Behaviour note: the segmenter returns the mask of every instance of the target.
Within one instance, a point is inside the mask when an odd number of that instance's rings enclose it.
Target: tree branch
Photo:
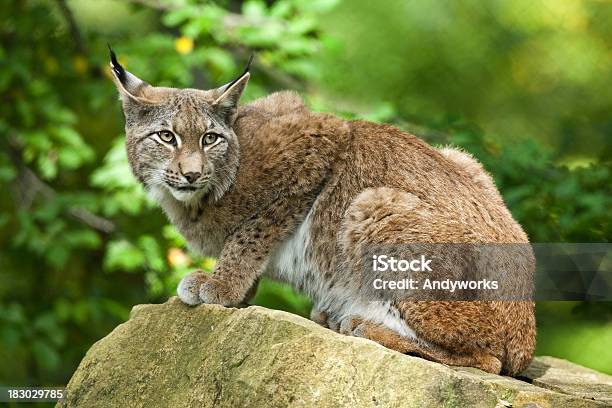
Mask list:
[[[57,0],[57,3],[62,14],[68,25],[71,36],[73,38],[77,52],[83,55],[87,55],[88,53],[87,47],[83,39],[83,37],[72,12],[68,6],[65,0]]]
[[[18,178],[20,181],[20,190],[23,199],[22,202],[26,207],[29,206],[37,194],[41,194],[44,198],[51,199],[57,196],[57,192],[50,186],[39,178],[22,160],[21,151],[17,146],[14,138],[9,143],[8,150],[8,155],[13,164],[18,170]],[[115,224],[111,221],[95,214],[86,209],[79,207],[69,207],[65,210],[69,216],[102,233],[109,234],[115,231]]]

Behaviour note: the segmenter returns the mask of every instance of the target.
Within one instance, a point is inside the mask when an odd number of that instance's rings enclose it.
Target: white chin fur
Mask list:
[[[173,189],[169,189],[174,198],[181,202],[188,203],[192,202],[198,199],[202,196],[203,190],[204,189],[200,189],[195,191],[180,191]]]
[[[169,188],[165,186],[157,185],[153,185],[148,190],[149,196],[160,204],[164,206],[164,203],[169,204],[168,200],[171,196],[178,201],[188,204],[196,202],[197,200],[201,198],[205,191],[205,189],[202,189],[194,191],[180,191]]]

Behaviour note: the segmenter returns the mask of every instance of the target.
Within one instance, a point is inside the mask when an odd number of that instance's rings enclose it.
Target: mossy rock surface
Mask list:
[[[601,407],[612,405],[612,377],[551,357],[536,358],[521,380],[488,374],[475,369],[450,367],[394,352],[367,340],[339,335],[299,316],[255,306],[242,309],[234,309],[213,305],[185,306],[175,297],[164,304],[135,306],[129,320],[91,347],[68,384],[66,400],[58,403],[59,407],[396,407]]]

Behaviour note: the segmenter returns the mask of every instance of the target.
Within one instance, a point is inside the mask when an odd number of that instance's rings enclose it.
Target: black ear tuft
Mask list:
[[[240,75],[234,80],[226,86],[225,87],[224,89],[228,89],[230,88],[239,80],[246,74],[249,73],[250,69],[254,56],[254,55],[252,52],[251,54],[248,61],[246,66],[245,69],[241,75]]]
[[[247,65],[243,74],[243,75],[250,71],[250,69],[252,62],[254,58],[254,53],[251,53],[251,54],[248,61]]]
[[[115,74],[119,80],[122,84],[125,84],[126,80],[126,74],[125,69],[121,66],[116,57],[116,55],[110,46],[110,44],[107,44],[109,50],[111,62],[111,66]]]

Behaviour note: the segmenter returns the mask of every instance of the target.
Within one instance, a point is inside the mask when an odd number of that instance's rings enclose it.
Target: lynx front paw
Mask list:
[[[208,277],[207,281],[201,285],[199,293],[200,300],[204,303],[211,304],[220,304],[226,306],[238,305],[242,299],[241,297],[235,296],[234,292],[223,282],[212,277]]]
[[[180,282],[177,288],[177,293],[179,298],[185,303],[189,305],[196,305],[203,303],[200,297],[200,289],[202,285],[206,280],[208,276],[202,272],[198,271],[195,271],[184,277]]]
[[[241,296],[236,289],[231,287],[220,280],[216,279],[212,276],[199,271],[196,271],[184,277],[178,285],[177,292],[180,299],[185,303],[191,305],[197,305],[202,303],[211,304],[218,304],[226,306],[238,305],[242,300],[244,296]]]

